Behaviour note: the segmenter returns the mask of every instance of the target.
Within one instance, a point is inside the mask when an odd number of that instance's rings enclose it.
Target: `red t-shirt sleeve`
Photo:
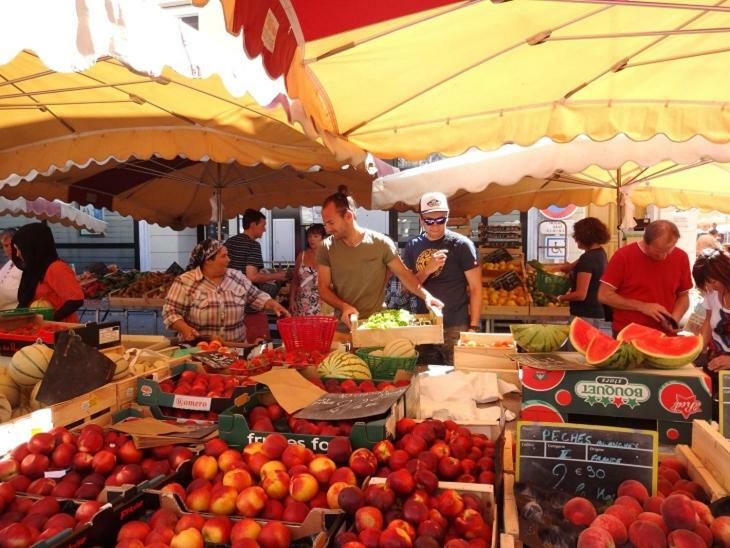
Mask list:
[[[682,252],[682,270],[681,274],[680,283],[679,293],[682,293],[688,291],[693,288],[693,282],[690,269],[689,259],[685,252]]]
[[[83,291],[72,269],[64,261],[55,261],[47,269],[44,281],[49,287],[58,296],[61,306],[64,302],[79,300],[84,300],[84,296]]]
[[[620,287],[624,278],[626,262],[626,258],[625,257],[626,253],[619,250],[612,257],[609,261],[602,277],[601,276],[601,281],[606,283],[616,289]]]

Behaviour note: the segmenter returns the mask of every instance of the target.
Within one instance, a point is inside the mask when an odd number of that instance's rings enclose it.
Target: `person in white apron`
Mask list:
[[[0,235],[0,243],[2,243],[3,252],[8,260],[5,263],[0,269],[0,310],[4,310],[15,309],[18,304],[18,299],[17,295],[21,277],[23,272],[15,266],[12,260],[12,253],[11,244],[12,238],[17,230],[10,228],[3,231]]]

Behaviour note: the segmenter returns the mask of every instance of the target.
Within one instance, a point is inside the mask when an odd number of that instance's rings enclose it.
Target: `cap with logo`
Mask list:
[[[446,196],[440,192],[430,192],[425,194],[421,197],[420,204],[420,213],[422,214],[434,212],[449,212],[448,202]]]

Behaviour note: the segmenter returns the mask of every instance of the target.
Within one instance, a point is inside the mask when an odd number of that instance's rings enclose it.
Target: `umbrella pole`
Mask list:
[[[222,192],[220,186],[215,186],[215,196],[217,207],[217,239],[220,240],[222,239],[222,223],[223,219],[222,202]]]
[[[623,221],[624,211],[624,204],[622,204],[621,181],[621,168],[618,168],[616,174],[616,202],[617,206],[616,210],[617,216],[616,223],[617,221],[617,248],[622,247],[622,233],[621,226]]]

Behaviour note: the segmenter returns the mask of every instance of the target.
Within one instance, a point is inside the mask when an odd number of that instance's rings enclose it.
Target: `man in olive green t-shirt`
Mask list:
[[[351,328],[350,315],[364,319],[383,308],[387,268],[398,277],[405,288],[425,301],[428,307],[443,308],[443,304],[424,289],[415,276],[403,263],[392,240],[386,236],[359,226],[356,222],[356,207],[352,199],[341,191],[327,197],[322,208],[322,216],[326,230],[330,236],[324,240],[317,253],[318,273],[318,286],[321,299],[339,311],[341,321],[347,328]]]

